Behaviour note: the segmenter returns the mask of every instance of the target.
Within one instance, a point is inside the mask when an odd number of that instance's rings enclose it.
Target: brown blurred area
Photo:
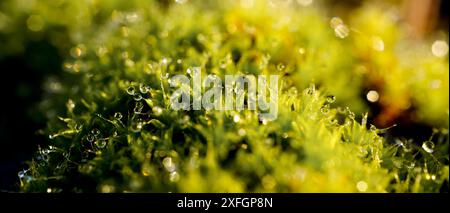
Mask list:
[[[441,2],[441,0],[403,0],[401,4],[401,8],[404,19],[410,28],[411,32],[411,37],[420,39],[423,38],[438,27],[448,26],[448,17],[440,17],[441,10],[447,8],[444,6],[448,3]]]

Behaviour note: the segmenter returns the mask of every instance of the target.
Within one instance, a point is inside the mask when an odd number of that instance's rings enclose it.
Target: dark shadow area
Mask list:
[[[56,74],[60,72],[62,59],[55,47],[45,41],[27,43],[24,53],[21,55],[11,56],[0,59],[0,69],[2,73],[1,91],[3,91],[0,107],[0,175],[0,191],[18,191],[18,179],[17,174],[21,169],[26,168],[25,161],[30,160],[32,154],[37,148],[37,144],[46,140],[44,136],[37,134],[38,130],[44,128],[46,122],[43,113],[38,110],[38,104],[41,99],[43,92],[42,86],[47,76]]]

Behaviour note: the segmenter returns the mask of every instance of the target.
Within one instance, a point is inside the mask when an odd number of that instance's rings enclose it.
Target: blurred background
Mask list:
[[[44,111],[38,109],[44,97],[47,90],[58,90],[59,85],[53,78],[63,75],[63,59],[73,45],[67,34],[70,29],[56,25],[39,34],[32,32],[39,29],[41,20],[37,17],[20,16],[14,17],[17,22],[14,30],[9,30],[9,19],[11,19],[6,1],[1,1],[0,6],[0,62],[2,100],[0,106],[0,191],[18,191],[17,172],[25,166],[24,162],[30,159],[33,152],[37,150],[39,144],[46,144],[47,136],[40,134],[40,130],[46,127],[46,116]],[[386,4],[394,5],[401,21],[408,30],[407,39],[413,40],[427,40],[444,39],[447,43],[433,43],[432,47],[427,48],[435,54],[439,54],[447,48],[444,57],[448,57],[448,10],[448,1],[430,0],[411,0],[399,1],[387,0]],[[390,136],[395,137],[413,138],[419,141],[426,139],[432,134],[433,126],[427,121],[415,118],[415,110],[414,106],[403,108],[392,105],[389,101],[385,102],[377,101],[380,95],[374,88],[382,86],[373,81],[356,91],[369,108],[371,121],[379,127],[388,127],[396,123],[398,127],[390,130]],[[362,5],[367,5],[366,1],[353,0],[343,1],[337,0],[321,1],[315,0],[325,7],[329,15],[333,16],[344,17],[357,11]],[[56,47],[51,41],[56,38],[66,44]],[[161,5],[170,5],[173,1],[167,0],[161,0]],[[437,126],[449,127],[444,117],[444,123]],[[433,85],[439,86],[440,81],[435,81]],[[302,0],[305,4],[314,0]],[[27,1],[22,1],[25,8]],[[10,39],[13,37],[20,37],[20,39]]]

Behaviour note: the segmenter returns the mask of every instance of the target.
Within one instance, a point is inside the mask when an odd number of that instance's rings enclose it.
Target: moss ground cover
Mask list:
[[[294,1],[239,1],[233,2],[211,1],[74,1],[55,0],[47,1],[5,1],[0,5],[0,57],[21,53],[29,41],[47,41],[62,55],[61,75],[49,77],[45,85],[45,93],[38,110],[44,113],[48,125],[38,133],[48,136],[29,162],[29,167],[19,172],[20,190],[26,192],[310,192],[431,192],[448,191],[448,46],[445,42],[440,50],[447,45],[447,53],[441,56],[429,48],[434,41],[412,41],[405,38],[406,32],[388,5],[369,3],[345,17],[332,17],[325,3],[306,6]],[[271,121],[260,119],[258,111],[225,111],[205,110],[175,111],[170,108],[169,98],[174,89],[169,86],[169,76],[185,74],[190,67],[202,67],[203,75],[212,74],[222,77],[227,74],[280,75],[278,119]],[[432,130],[425,140],[389,135],[390,130],[402,127],[404,120],[430,126]],[[374,104],[379,108],[377,113],[372,111]]]

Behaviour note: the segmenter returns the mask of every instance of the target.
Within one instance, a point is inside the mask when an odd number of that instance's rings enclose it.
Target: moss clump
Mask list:
[[[191,2],[183,4],[169,4],[162,2],[131,0],[126,2],[104,1],[61,1],[57,4],[40,2],[21,9],[14,0],[2,3],[9,25],[0,27],[1,37],[9,41],[8,51],[1,49],[3,53],[20,52],[22,41],[30,39],[47,39],[64,54],[63,74],[49,82],[47,97],[40,106],[50,119],[44,133],[49,135],[48,145],[40,147],[28,170],[19,173],[22,191],[117,192],[140,191],[203,192],[426,192],[448,191],[448,58],[437,58],[424,52],[418,53],[423,60],[413,62],[408,55],[412,49],[396,54],[394,46],[403,44],[400,27],[375,5],[367,6],[356,12],[347,25],[353,26],[368,35],[336,35],[323,13],[324,8],[281,5],[274,7],[264,1],[248,8],[236,3],[206,2]],[[168,95],[173,90],[168,85],[166,75],[184,74],[191,66],[199,66],[208,74],[281,74],[278,120],[268,122],[259,119],[257,111],[174,111],[169,108]],[[435,133],[429,141],[392,140],[382,137],[386,131],[367,123],[367,105],[359,94],[368,86],[382,82],[379,92],[385,105],[399,113],[410,104],[417,105],[419,119],[436,127]],[[439,88],[426,86],[435,78],[441,79]],[[373,47],[373,39],[383,42],[382,53],[379,46]]]

